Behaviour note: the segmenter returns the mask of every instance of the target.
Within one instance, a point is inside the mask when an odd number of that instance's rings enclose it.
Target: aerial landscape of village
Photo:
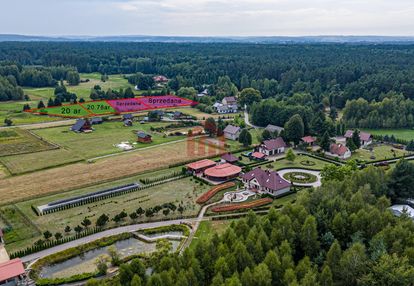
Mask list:
[[[327,9],[341,20],[350,15],[329,5],[325,7],[299,1],[235,1],[146,1],[83,1],[18,0],[0,5],[5,10],[15,11],[18,3],[25,5],[24,11],[43,7],[38,23],[32,25],[29,19],[14,28],[5,24],[9,16],[6,12],[0,20],[0,285],[178,286],[293,286],[414,285],[414,111],[414,36],[407,31],[414,29],[414,6],[401,0],[390,6],[382,1],[377,8],[360,15],[360,7],[340,1],[344,8],[355,13],[354,21],[339,24],[318,11]],[[276,26],[272,37],[262,25],[245,26],[261,18],[262,13],[277,13],[286,33]],[[74,28],[93,23],[91,17],[114,16],[113,27],[124,29],[123,23],[131,23],[131,28],[117,34],[101,19],[83,31]],[[299,8],[300,4],[309,7],[330,29],[323,30]],[[68,12],[53,28],[45,18],[61,9]],[[219,18],[225,8],[233,10],[236,27]],[[152,22],[146,15],[149,11],[172,19]],[[399,20],[384,28],[379,22],[399,14]],[[281,10],[296,18],[299,10],[303,23],[285,19]],[[80,18],[70,30],[66,24],[69,15]],[[219,17],[213,25],[204,24],[213,14]],[[148,28],[148,34],[133,24],[133,19]],[[68,8],[90,9],[85,15]],[[194,27],[182,23],[192,16]],[[306,21],[316,30],[308,34]],[[170,36],[133,36],[142,34]]]

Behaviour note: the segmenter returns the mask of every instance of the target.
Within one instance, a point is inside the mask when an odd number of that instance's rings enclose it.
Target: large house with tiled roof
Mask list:
[[[371,144],[372,144],[372,135],[369,133],[360,131],[359,136],[361,142],[361,146],[365,147]],[[344,136],[346,139],[352,138],[354,130],[347,130]]]
[[[224,136],[226,139],[233,140],[238,140],[239,136],[241,132],[241,128],[237,126],[229,125],[227,125],[223,131]]]
[[[326,152],[326,155],[333,157],[336,157],[344,160],[350,158],[352,154],[349,148],[342,144],[332,143],[330,146],[329,152]]]
[[[289,182],[284,179],[275,171],[268,170],[264,170],[259,167],[248,172],[242,175],[242,180],[245,186],[245,188],[255,192],[269,194],[273,196],[279,196],[284,194],[290,191],[291,185]]]
[[[267,140],[265,140],[259,145],[258,150],[261,153],[267,156],[270,156],[282,153],[286,152],[285,151],[286,146],[287,146],[282,137],[276,137],[278,138]]]

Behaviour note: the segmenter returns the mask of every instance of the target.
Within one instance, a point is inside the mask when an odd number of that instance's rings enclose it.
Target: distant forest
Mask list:
[[[15,89],[17,85],[43,86],[56,84],[58,79],[50,72],[46,74],[36,74],[33,70],[40,69],[62,67],[66,69],[75,69],[80,73],[98,72],[104,74],[162,74],[170,78],[169,88],[176,91],[183,87],[194,87],[200,91],[204,85],[212,85],[211,90],[212,94],[221,97],[234,94],[234,85],[240,91],[249,86],[259,91],[263,99],[271,98],[280,101],[285,101],[297,94],[309,95],[315,106],[322,104],[337,109],[346,108],[346,115],[343,119],[348,126],[357,127],[406,127],[412,125],[414,92],[414,45],[332,44],[239,44],[222,43],[204,44],[89,42],[2,42],[0,46],[0,60],[3,66],[13,64],[30,69],[28,73],[34,73],[39,79],[31,83],[27,76],[17,80],[9,79],[9,89]],[[404,99],[404,107],[399,108],[399,114],[405,114],[403,119],[395,118],[395,113],[388,116],[381,113],[381,107],[376,104],[388,98],[397,107]],[[220,81],[230,83],[227,93],[217,87]],[[16,90],[16,98],[22,95]],[[0,73],[5,78],[10,74]],[[262,125],[267,122],[254,122]],[[358,101],[361,97],[365,102]],[[381,105],[391,105],[387,102]],[[354,101],[347,105],[347,101]]]

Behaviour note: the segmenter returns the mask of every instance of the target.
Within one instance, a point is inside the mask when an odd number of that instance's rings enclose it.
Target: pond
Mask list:
[[[168,232],[159,232],[151,234],[146,234],[145,236],[152,238],[161,236],[165,235],[178,236],[182,236],[183,234],[183,232],[181,231],[170,231]]]
[[[84,273],[90,273],[96,271],[96,266],[95,262],[100,255],[108,255],[108,248],[111,246],[107,246],[86,252],[80,256],[78,256],[56,264],[43,267],[39,275],[40,278],[62,278]],[[113,244],[117,250],[121,258],[123,258],[137,254],[154,252],[156,248],[156,243],[148,243],[132,238],[119,241]],[[173,252],[177,249],[181,241],[175,241],[171,240]]]

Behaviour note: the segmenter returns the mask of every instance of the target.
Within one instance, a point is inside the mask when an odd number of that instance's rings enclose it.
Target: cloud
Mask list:
[[[143,34],[150,35],[321,35],[325,34],[384,35],[414,35],[414,2],[410,0],[311,0],[150,0],[15,0],[11,1],[3,1],[0,13],[0,33],[42,34],[65,35],[75,34],[108,35]]]

